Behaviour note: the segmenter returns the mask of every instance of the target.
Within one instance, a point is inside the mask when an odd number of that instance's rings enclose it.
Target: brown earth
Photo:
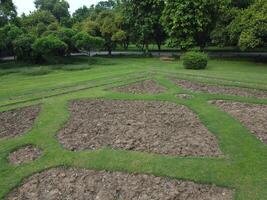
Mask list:
[[[159,85],[156,81],[152,80],[146,80],[144,81],[132,84],[129,85],[116,88],[114,90],[118,92],[128,93],[139,94],[147,94],[145,93],[152,94],[157,94],[161,93],[166,92],[166,88],[162,86]]]
[[[188,89],[192,91],[199,92],[205,92],[214,94],[218,94],[231,95],[247,97],[263,98],[267,98],[267,91],[262,91],[251,89],[235,87],[230,87],[222,86],[212,85],[201,83],[192,82],[187,80],[173,80],[173,81],[176,85],[185,89]]]
[[[31,107],[27,107],[9,111],[4,112],[0,112],[0,139],[3,138],[9,138],[24,134],[26,132],[31,128],[34,122],[34,121],[38,115],[40,110],[40,106],[29,106]]]
[[[138,151],[175,156],[206,156],[210,157],[222,155],[215,136],[210,133],[202,124],[196,115],[185,106],[168,103],[152,101],[131,101],[109,100],[83,100],[72,102],[69,109],[71,114],[71,118],[64,128],[59,132],[58,137],[61,144],[69,150],[76,151],[88,149],[93,150],[108,147],[118,149]]]
[[[267,144],[267,105],[247,104],[248,103],[231,102],[219,100],[218,100],[216,101],[212,101],[212,103],[218,106],[222,109],[227,112],[238,120],[247,128],[259,139],[264,143]]]
[[[17,165],[31,162],[35,160],[39,157],[41,156],[42,152],[41,150],[33,146],[29,145],[29,146],[24,147],[15,151],[10,154],[8,159],[10,163]]]
[[[231,190],[209,185],[202,185],[187,181],[180,181],[146,175],[128,174],[117,172],[98,172],[90,170],[76,169],[53,169],[35,175],[30,178],[20,187],[11,192],[7,199],[8,200],[35,200],[39,199],[44,200],[61,200],[65,199],[86,200],[172,200],[176,199],[183,200],[228,200],[232,199],[233,193]]]

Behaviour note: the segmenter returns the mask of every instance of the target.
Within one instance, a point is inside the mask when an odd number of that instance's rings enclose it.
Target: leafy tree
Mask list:
[[[88,33],[89,35],[96,36],[101,34],[99,28],[99,24],[95,21],[94,21],[89,18],[86,19],[80,23],[77,24],[73,27],[76,27],[79,31],[83,31]]]
[[[254,0],[232,0],[231,4],[235,7],[240,8],[245,8],[249,7],[253,2],[254,4]]]
[[[0,0],[0,27],[4,26],[5,25],[10,21],[15,19],[17,15],[16,8],[12,0]]]
[[[154,41],[158,45],[159,51],[162,44],[166,39],[166,35],[164,30],[160,22],[161,15],[164,8],[164,0],[148,0],[144,1],[134,0],[129,0],[124,2],[124,14],[126,19],[131,26],[131,32],[135,33],[134,37],[137,43],[144,45],[148,52],[148,46],[150,42]]]
[[[58,38],[62,41],[66,43],[68,45],[68,49],[67,53],[69,54],[73,52],[74,51],[76,51],[76,48],[72,39],[77,33],[77,31],[73,29],[67,28],[60,28],[57,33]]]
[[[68,9],[69,9],[69,5],[67,1],[63,0],[35,0],[35,5],[38,10],[43,10],[50,11],[60,22],[62,18],[69,18],[70,16]]]
[[[39,38],[33,43],[32,47],[37,61],[47,60],[50,57],[64,56],[66,53],[68,48],[67,44],[59,39],[59,38],[52,35],[50,35],[48,36]]]
[[[244,50],[251,48],[262,47],[267,45],[267,14],[266,16],[267,10],[267,1],[263,0],[256,0],[256,2],[246,9],[241,12],[240,13],[233,21],[229,26],[230,36],[232,40],[238,41],[238,44],[241,49]]]
[[[81,32],[77,34],[73,37],[73,40],[77,49],[82,50],[84,50],[88,52],[88,54],[89,56],[92,49],[97,49],[101,48],[104,42],[102,38],[90,36],[88,33],[84,32]]]
[[[85,6],[84,6],[80,8],[75,11],[72,16],[73,17],[73,21],[77,23],[77,22],[81,22],[90,16],[90,8],[89,8]]]
[[[24,61],[32,60],[33,56],[33,52],[32,45],[35,41],[36,38],[33,35],[29,34],[23,34],[18,37],[13,41],[14,51],[15,55],[18,60],[26,60]]]
[[[47,31],[47,27],[43,22],[39,22],[41,23],[38,23],[36,27],[35,26],[36,33],[38,37],[42,35],[43,33]]]
[[[210,33],[214,28],[221,8],[227,4],[225,0],[170,0],[165,0],[165,8],[163,12],[162,21],[165,28],[170,37],[170,44],[174,46],[178,46],[183,49],[187,49],[196,45],[204,48],[210,39]]]
[[[125,34],[122,34],[123,30],[121,29],[120,28],[120,21],[117,21],[117,18],[115,12],[107,10],[100,13],[96,21],[99,25],[99,29],[101,33],[101,36],[104,38],[105,42],[104,47],[108,50],[109,54],[110,55],[111,55],[111,51],[116,47],[116,44],[124,40],[125,39],[124,37],[122,38],[117,37],[119,32],[121,36]]]
[[[34,11],[34,12],[27,16],[23,17],[21,21],[23,26],[28,28],[29,27],[35,27],[40,23],[42,23],[47,26],[52,23],[56,22],[57,21],[55,17],[48,11]]]
[[[0,34],[1,38],[6,38],[2,40],[0,40],[0,50],[5,53],[8,54],[12,54],[13,52],[13,41],[21,35],[23,34],[23,31],[19,28],[14,25],[5,25],[4,27],[0,29]]]

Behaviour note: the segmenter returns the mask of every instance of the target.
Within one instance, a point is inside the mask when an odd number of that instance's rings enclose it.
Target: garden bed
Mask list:
[[[10,138],[14,137],[18,135],[21,135],[28,131],[32,126],[39,113],[41,107],[37,106],[29,106],[31,107],[27,107],[9,111],[3,112],[0,113],[0,125],[1,123],[0,130],[0,139],[5,138]]]
[[[267,105],[247,104],[248,103],[231,102],[219,100],[218,100],[216,101],[212,101],[212,103],[218,106],[222,109],[230,114],[238,120],[247,128],[259,139],[264,143],[267,144]]]
[[[134,199],[155,200],[170,199],[189,200],[228,200],[232,199],[233,194],[230,190],[214,186],[197,184],[192,182],[174,180],[146,175],[128,174],[117,172],[107,172],[103,171],[99,172],[90,170],[77,169],[52,169],[35,175],[26,180],[24,184],[10,193],[6,200],[16,199],[16,200],[39,199],[74,199],[81,200],[85,199],[92,200],[113,200],[117,199],[130,200]]]
[[[166,92],[166,88],[162,86],[159,85],[156,81],[152,80],[146,80],[141,82],[140,82],[124,86],[116,88],[115,87],[115,91],[120,92],[126,93],[141,94],[157,94],[161,93]]]
[[[185,89],[188,89],[192,91],[199,92],[204,92],[213,94],[217,94],[230,95],[247,97],[260,98],[267,98],[267,91],[261,91],[253,89],[242,88],[236,87],[230,87],[222,86],[212,85],[201,83],[192,82],[187,80],[173,80],[173,81],[176,85]]]
[[[8,159],[11,164],[18,165],[26,163],[29,163],[35,160],[39,157],[41,156],[42,152],[41,150],[31,145],[24,147],[15,151],[10,154]]]
[[[185,106],[168,103],[153,101],[132,101],[110,100],[82,100],[72,102],[69,109],[71,114],[71,118],[64,128],[59,132],[58,137],[59,141],[66,149],[74,151],[84,150],[88,149],[93,150],[105,147],[116,149],[130,150],[137,151],[174,156],[197,156],[208,157],[221,156],[222,154],[219,149],[216,137],[205,128],[195,114]]]

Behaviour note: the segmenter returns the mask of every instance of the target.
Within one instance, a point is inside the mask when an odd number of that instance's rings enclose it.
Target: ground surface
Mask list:
[[[184,106],[173,104],[175,103],[167,103],[148,101],[131,101],[109,100],[85,101],[76,101],[72,103],[69,110],[71,114],[71,119],[64,128],[58,135],[59,141],[67,149],[76,151],[88,149],[93,150],[108,147],[116,149],[120,149],[146,152],[174,156],[206,156],[206,157],[223,155],[219,149],[216,137],[209,132],[201,123],[194,113]]]
[[[19,165],[20,164],[29,163],[35,160],[39,157],[41,156],[42,152],[41,150],[35,147],[30,145],[19,149],[13,152],[9,155],[8,159],[11,164]]]
[[[181,61],[166,62],[156,58],[135,58],[123,57],[101,58],[84,58],[66,65],[44,66],[52,69],[49,74],[31,76],[21,72],[26,69],[31,70],[37,66],[13,63],[0,63],[0,112],[8,111],[29,106],[40,105],[41,109],[38,117],[34,122],[32,128],[19,137],[5,138],[0,139],[0,199],[4,199],[7,195],[17,187],[23,189],[22,183],[43,173],[48,173],[47,170],[65,166],[69,168],[95,170],[94,173],[105,170],[112,172],[122,172],[126,174],[146,174],[163,178],[168,177],[177,180],[186,180],[203,185],[215,185],[221,188],[227,188],[234,192],[233,200],[265,200],[267,195],[267,146],[256,137],[246,126],[219,107],[208,102],[215,100],[231,101],[256,105],[267,105],[267,98],[257,98],[251,95],[242,96],[210,93],[206,91],[196,92],[174,84],[171,80],[185,80],[201,84],[217,85],[227,87],[247,88],[267,91],[267,77],[266,64],[257,63],[249,61],[219,60],[210,60],[207,70],[196,71],[183,69]],[[161,154],[153,154],[146,152],[118,149],[107,147],[95,150],[69,151],[58,141],[57,135],[70,119],[72,113],[68,112],[70,102],[98,100],[142,101],[168,103],[185,106],[195,114],[199,120],[217,139],[220,149],[224,156],[218,157],[193,157],[169,156]],[[132,84],[145,80],[154,80],[166,89],[165,93],[151,94],[120,93],[112,89]],[[42,155],[34,161],[20,165],[13,165],[9,163],[8,158],[11,153],[28,145],[32,145],[42,150]],[[193,98],[177,98],[180,94],[193,96]],[[75,68],[84,70],[68,71]]]
[[[102,171],[98,172],[90,170],[58,169],[54,169],[35,175],[28,180],[23,186],[11,193],[7,199],[10,200],[19,200],[46,199],[53,200],[61,196],[61,199],[92,200],[160,200],[164,199],[195,200],[228,200],[232,199],[232,191],[213,186],[197,184],[192,182],[171,180],[147,175],[139,175],[120,173],[121,172],[110,173]]]
[[[216,94],[233,95],[247,97],[263,98],[267,98],[267,92],[265,91],[260,91],[251,89],[247,89],[234,87],[226,87],[222,86],[205,84],[201,83],[197,83],[185,80],[174,80],[174,83],[183,88],[198,92],[204,92]]]
[[[254,134],[263,142],[267,145],[267,105],[259,105],[251,104],[236,102],[231,102],[223,101],[217,100],[219,101],[213,101],[212,103],[219,106],[221,108],[225,111],[229,113],[238,120]]]
[[[31,106],[33,107],[28,107],[24,108],[0,113],[0,139],[3,138],[9,138],[24,134],[27,131],[32,127],[33,123],[37,116],[39,112],[39,107],[35,106]]]
[[[157,94],[162,93],[166,91],[166,88],[163,87],[159,85],[156,81],[152,80],[147,80],[140,82],[129,85],[116,88],[115,87],[115,91],[127,93],[140,94]]]

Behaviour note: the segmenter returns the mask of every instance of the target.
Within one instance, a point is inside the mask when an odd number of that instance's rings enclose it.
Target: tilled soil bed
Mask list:
[[[38,115],[40,110],[40,106],[29,106],[31,107],[27,107],[9,111],[4,112],[0,112],[0,139],[5,138],[10,138],[14,137],[18,135],[21,135],[28,131],[32,126],[34,122],[34,121]]]
[[[71,114],[71,118],[64,128],[59,132],[58,137],[61,144],[69,150],[76,151],[88,149],[93,150],[108,147],[118,149],[138,151],[175,156],[203,156],[213,157],[222,155],[215,136],[206,129],[195,114],[185,106],[162,102],[152,101],[132,101],[110,100],[82,100],[72,102],[69,109]]]
[[[192,182],[186,181],[171,180],[166,178],[161,178],[148,175],[140,175],[128,174],[117,172],[98,172],[90,170],[85,170],[81,169],[77,170],[73,169],[51,169],[51,170],[41,173],[35,175],[30,178],[20,187],[11,192],[7,199],[8,200],[30,200],[34,199],[51,200],[71,199],[82,200],[164,200],[171,199],[188,200],[231,200],[233,195],[232,191],[214,186],[197,184]]]
[[[199,92],[204,92],[214,94],[219,94],[230,95],[247,97],[262,98],[267,98],[267,91],[262,91],[251,89],[242,88],[234,87],[230,87],[222,86],[212,85],[201,83],[192,82],[187,80],[173,80],[173,81],[176,85],[185,89],[188,89],[192,91]]]
[[[124,86],[120,87],[114,89],[114,91],[126,93],[141,94],[147,94],[145,93],[152,94],[157,94],[161,93],[166,92],[166,88],[162,86],[159,85],[156,81],[152,80],[146,80],[141,82],[140,82]]]
[[[35,160],[39,157],[41,156],[42,152],[41,150],[31,145],[29,145],[11,153],[8,158],[9,162],[16,165],[27,163],[31,162]]]
[[[264,143],[267,144],[267,105],[248,104],[246,103],[233,102],[218,100],[217,101],[213,101],[211,102],[230,114],[238,120],[254,134],[259,139]]]

